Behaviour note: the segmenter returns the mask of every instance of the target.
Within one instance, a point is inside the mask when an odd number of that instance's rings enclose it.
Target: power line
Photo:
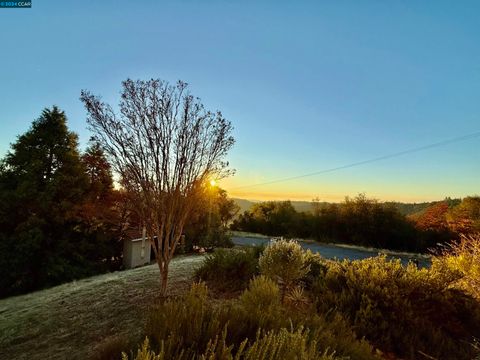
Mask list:
[[[234,190],[267,185],[294,180],[302,178],[309,177],[332,172],[349,168],[363,165],[404,155],[422,151],[451,144],[480,137],[480,131],[469,134],[426,145],[378,157],[345,165],[336,167],[296,176],[274,180],[256,184],[246,185],[232,188],[229,190]]]

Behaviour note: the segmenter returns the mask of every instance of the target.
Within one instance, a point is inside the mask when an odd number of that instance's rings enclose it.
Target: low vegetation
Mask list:
[[[458,279],[455,284],[456,287],[460,288],[480,301],[480,233],[472,235],[465,235],[461,236],[460,240],[449,244],[443,248],[436,260],[436,265],[445,267],[450,272],[458,272],[459,274]]]
[[[384,255],[364,260],[338,262],[324,259],[317,254],[303,251],[296,242],[278,241],[267,247],[260,256],[252,256],[253,250],[223,250],[210,255],[196,274],[214,274],[214,269],[228,269],[227,274],[241,273],[241,269],[245,269],[245,258],[249,257],[252,270],[254,258],[259,271],[242,272],[242,282],[251,277],[248,287],[239,296],[229,300],[209,301],[205,285],[195,285],[189,294],[182,298],[169,300],[153,311],[145,334],[151,342],[139,349],[136,359],[145,359],[146,349],[159,358],[206,358],[213,354],[224,354],[224,359],[244,359],[246,352],[253,352],[264,337],[272,337],[271,341],[276,344],[280,337],[296,338],[295,352],[307,359],[346,357],[353,359],[366,359],[378,357],[413,359],[470,359],[479,354],[475,344],[480,335],[480,304],[475,292],[478,287],[478,272],[480,242],[478,236],[463,238],[462,242],[453,244],[450,250],[434,257],[431,268],[418,269],[413,263],[404,267],[399,260],[388,260]],[[217,276],[204,276],[210,286],[218,289],[224,278]],[[190,328],[191,323],[198,326],[197,330]]]
[[[2,356],[21,359],[72,358],[152,360],[157,359],[377,359],[472,359],[480,355],[477,342],[480,337],[480,302],[477,295],[480,238],[473,234],[433,257],[431,269],[419,269],[413,263],[407,266],[381,256],[364,260],[339,262],[323,259],[320,255],[301,250],[295,242],[279,241],[266,248],[223,249],[202,257],[180,257],[173,261],[171,276],[174,290],[166,300],[153,296],[159,287],[154,266],[101,276],[14,298],[0,300],[0,351]],[[236,275],[241,278],[242,287],[233,286]],[[207,281],[191,284],[194,277]]]
[[[213,289],[217,289],[223,291],[236,291],[245,289],[250,279],[259,273],[258,259],[264,247],[249,247],[251,248],[233,249],[218,249],[213,253],[207,256],[202,266],[196,272],[195,276],[197,281],[206,281]]]
[[[153,309],[146,328],[146,340],[138,351],[122,357],[139,360],[154,359],[309,359],[341,359],[347,356],[357,359],[373,359],[372,349],[365,341],[357,340],[353,332],[341,323],[339,319],[332,323],[319,316],[307,316],[301,313],[296,313],[292,317],[286,308],[281,305],[279,289],[275,282],[267,278],[257,277],[251,281],[248,289],[237,299],[223,302],[220,306],[215,306],[208,298],[206,285],[195,283],[189,293],[179,299],[169,300]],[[337,346],[333,339],[338,338],[349,340]]]
[[[357,261],[329,262],[323,275],[316,279],[311,292],[319,312],[326,312],[333,309],[343,315],[359,335],[363,336],[382,350],[394,353],[404,358],[415,359],[424,354],[437,358],[469,359],[472,354],[472,346],[474,339],[480,337],[480,307],[478,302],[470,296],[453,285],[460,279],[458,273],[446,271],[434,263],[431,269],[417,269],[415,265],[402,266],[400,261],[387,260],[384,256]]]

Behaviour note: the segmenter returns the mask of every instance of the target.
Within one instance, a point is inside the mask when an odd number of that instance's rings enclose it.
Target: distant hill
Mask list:
[[[387,204],[391,204],[397,208],[401,214],[406,216],[415,214],[417,215],[421,214],[429,207],[439,201],[433,201],[431,202],[413,203],[391,202],[384,202]],[[259,203],[260,201],[243,199],[237,198],[232,198],[240,208],[239,215],[250,209],[255,203]],[[299,212],[308,212],[312,210],[312,202],[306,201],[291,201],[291,202],[295,209]],[[458,204],[461,201],[458,199],[447,199],[446,201],[454,205]],[[319,202],[320,206],[325,207],[332,203],[324,202]]]
[[[451,207],[458,205],[461,201],[461,199],[456,199],[446,198],[446,199],[439,201],[428,202],[418,203],[411,203],[389,202],[389,203],[394,205],[403,215],[407,216],[411,216],[414,218],[420,216],[431,206],[436,204],[440,202],[446,202]]]
[[[236,198],[232,198],[235,202],[240,208],[240,214],[248,210],[256,203],[262,202],[263,201],[251,200]],[[291,201],[291,202],[295,209],[299,212],[307,212],[312,210],[312,203],[308,201]],[[324,204],[329,204],[327,203],[321,203]]]
[[[252,201],[244,199],[236,198],[232,198],[235,202],[240,208],[239,214],[243,214],[246,211],[250,210],[250,209],[254,203],[259,202],[257,201]]]
[[[416,214],[422,213],[429,207],[438,202],[434,202],[412,203],[390,202],[386,202],[386,204],[390,204],[394,206],[398,209],[401,214],[406,216]]]

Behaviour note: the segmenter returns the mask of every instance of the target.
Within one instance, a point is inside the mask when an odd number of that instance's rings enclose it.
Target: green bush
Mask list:
[[[261,250],[255,249],[233,250],[220,250],[208,257],[198,276],[214,283],[234,281],[236,285],[248,286],[237,299],[214,302],[209,300],[206,285],[196,283],[188,294],[177,299],[170,299],[154,308],[148,321],[146,334],[151,341],[139,349],[136,359],[256,359],[265,356],[274,359],[323,359],[336,358],[366,360],[376,358],[371,343],[384,352],[406,359],[430,357],[441,359],[471,359],[480,353],[475,339],[480,338],[480,304],[466,285],[479,280],[473,275],[478,270],[474,250],[478,243],[471,239],[433,260],[432,267],[420,269],[413,265],[403,266],[399,260],[389,260],[384,256],[355,261],[330,261],[310,252],[303,252],[298,244],[286,241],[278,242],[266,248],[258,261]],[[265,275],[256,276],[259,267]],[[299,285],[305,284],[304,291]]]
[[[305,257],[304,252],[300,245],[296,241],[278,240],[266,247],[259,259],[259,265],[261,274],[271,278],[279,283],[282,289],[282,298],[287,292],[287,291],[295,287],[302,278],[307,275],[309,271],[309,267],[305,262]]]
[[[413,265],[403,267],[399,260],[390,261],[384,256],[358,261],[327,262],[328,269],[325,274],[317,279],[313,286],[313,291],[319,313],[325,313],[333,309],[343,315],[360,336],[364,336],[381,349],[411,359],[418,358],[421,352],[437,358],[470,359],[473,354],[473,346],[467,345],[480,336],[480,304],[466,294],[451,287],[458,278],[455,274],[434,269],[418,269]]]
[[[315,281],[320,277],[324,276],[328,268],[326,262],[327,262],[319,253],[315,253],[310,250],[306,250],[304,253],[304,261],[305,265],[308,269],[308,271],[301,280],[307,289],[311,289]]]
[[[443,271],[455,272],[459,277],[455,284],[456,287],[465,291],[480,301],[480,233],[471,235],[462,235],[459,241],[452,243],[445,247],[443,252],[438,256],[433,259],[433,267],[439,267]]]
[[[247,312],[251,312],[256,313],[267,310],[271,308],[278,308],[280,305],[280,291],[276,283],[264,276],[258,276],[250,281],[248,289],[246,289],[240,297],[240,304],[245,308]]]
[[[91,356],[91,360],[116,360],[120,358],[122,353],[123,352],[127,351],[138,342],[138,339],[135,339],[135,337],[130,335],[129,336],[123,335],[116,335],[114,336],[108,337],[102,340],[99,344],[95,346],[95,352],[93,356]]]
[[[166,360],[165,353],[162,349],[158,355],[153,351],[151,350],[149,340],[147,336],[144,341],[139,349],[138,349],[135,358],[132,354],[131,359],[136,360]],[[129,360],[129,356],[124,352],[122,354],[122,360]]]
[[[357,339],[349,324],[338,315],[326,317],[315,314],[314,308],[309,311],[303,311],[297,308],[286,307],[281,304],[279,287],[272,280],[260,275],[251,281],[247,290],[240,296],[237,306],[233,307],[230,316],[230,325],[229,330],[230,336],[238,341],[246,337],[251,338],[258,329],[277,330],[284,328],[297,329],[308,329],[309,339],[317,343],[317,347],[322,353],[326,349],[332,350],[339,356],[360,360],[373,358],[372,353],[373,349],[367,341]]]
[[[310,334],[323,349],[334,349],[336,355],[346,359],[367,360],[376,358],[373,354],[373,348],[367,340],[363,339],[359,340],[348,322],[338,313],[332,313],[327,316],[316,314],[310,314],[301,320],[305,327],[311,330]]]
[[[231,238],[231,236],[227,229],[222,227],[217,224],[217,226],[206,233],[198,237],[199,241],[198,240],[198,245],[202,247],[211,248],[233,248],[234,244]]]
[[[239,316],[238,321],[243,324],[242,328],[243,334],[236,336],[250,336],[256,332],[258,328],[267,329],[279,328],[288,324],[284,321],[287,317],[282,314],[280,291],[278,285],[270,279],[263,276],[258,276],[250,281],[248,288],[242,294],[239,299],[239,303],[236,312]],[[238,333],[239,328],[231,330]]]
[[[218,249],[213,253],[208,255],[200,268],[196,272],[195,277],[197,280],[206,281],[212,287],[218,290],[227,291],[236,291],[244,289],[253,277],[258,274],[258,258],[263,250],[263,247],[251,247],[253,248],[235,249]]]
[[[147,337],[142,345],[137,351],[136,357],[130,357],[135,360],[185,360],[189,359],[210,360],[289,360],[329,360],[342,359],[335,356],[334,351],[325,350],[321,353],[317,351],[316,341],[309,341],[308,332],[301,329],[294,331],[289,331],[285,329],[281,329],[278,331],[271,331],[265,334],[259,331],[253,343],[249,344],[247,339],[241,343],[237,351],[233,352],[233,346],[226,345],[225,340],[226,332],[223,332],[222,337],[217,337],[209,343],[207,347],[203,353],[197,355],[189,356],[182,353],[170,358],[162,347],[157,354],[150,348],[150,344]],[[122,360],[129,360],[127,354],[123,353]]]
[[[312,314],[297,312],[284,308],[280,301],[280,292],[278,286],[270,279],[260,276],[251,281],[248,289],[236,300],[222,301],[219,305],[209,301],[207,289],[204,284],[195,284],[187,295],[160,303],[153,308],[147,322],[145,335],[147,339],[139,349],[123,357],[137,360],[190,359],[269,359],[333,359],[349,357],[361,360],[366,359],[373,359],[372,348],[364,341],[358,341],[353,333],[340,318],[328,319]]]
[[[215,306],[208,300],[206,286],[197,284],[189,294],[179,299],[167,301],[153,312],[146,333],[152,341],[155,355],[174,359],[178,356],[214,356],[227,359],[237,354],[242,360],[254,342],[287,329],[294,335],[300,328],[308,346],[316,342],[316,355],[321,355],[329,348],[337,356],[355,359],[374,359],[372,344],[383,351],[407,359],[415,359],[427,355],[435,358],[470,359],[478,353],[478,345],[475,351],[475,338],[480,338],[480,304],[464,287],[465,274],[471,274],[472,262],[464,263],[472,253],[449,253],[447,257],[435,257],[431,269],[419,269],[413,265],[403,266],[399,260],[391,261],[384,256],[358,261],[330,261],[310,252],[297,251],[296,243],[282,242],[267,247],[261,257],[262,270],[272,275],[277,271],[282,275],[286,272],[290,281],[274,276],[257,276],[250,280],[248,287],[236,300],[223,301]],[[205,272],[218,282],[227,274],[235,273],[246,274],[240,270],[248,257],[251,268],[256,268],[257,256],[249,253],[253,249],[220,251],[212,255]],[[292,284],[285,294],[279,288],[278,283],[283,286],[287,283]],[[292,264],[297,264],[302,271],[287,270]],[[304,350],[303,345],[297,348],[298,354]],[[305,284],[305,290],[301,291],[300,283]],[[243,276],[243,284],[249,276]]]
[[[296,331],[289,331],[283,328],[278,331],[270,331],[262,337],[258,334],[254,343],[247,349],[243,351],[241,359],[250,360],[278,359],[279,360],[294,360],[298,359],[307,360],[312,360],[316,359],[320,360],[335,359],[340,359],[334,355],[334,352],[327,349],[322,352],[318,352],[316,340],[309,340],[308,331],[303,331],[302,327]]]
[[[154,307],[151,312],[146,324],[146,336],[153,341],[154,345],[163,352],[170,357],[178,356],[182,353],[193,355],[200,349],[205,349],[210,340],[215,338],[225,328],[226,320],[220,320],[220,314],[214,310],[208,302],[208,292],[205,284],[193,284],[191,289],[186,295],[179,299],[170,299],[165,302]]]

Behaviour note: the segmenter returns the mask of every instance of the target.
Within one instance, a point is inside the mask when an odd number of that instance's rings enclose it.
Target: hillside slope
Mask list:
[[[142,331],[145,310],[156,300],[159,293],[159,271],[157,265],[150,265],[141,268],[101,275],[62,285],[33,293],[0,300],[0,359],[89,359],[97,346],[111,336],[123,336],[134,337]],[[175,258],[171,263],[169,288],[172,294],[178,294],[190,286],[193,273],[204,257],[192,255]]]

